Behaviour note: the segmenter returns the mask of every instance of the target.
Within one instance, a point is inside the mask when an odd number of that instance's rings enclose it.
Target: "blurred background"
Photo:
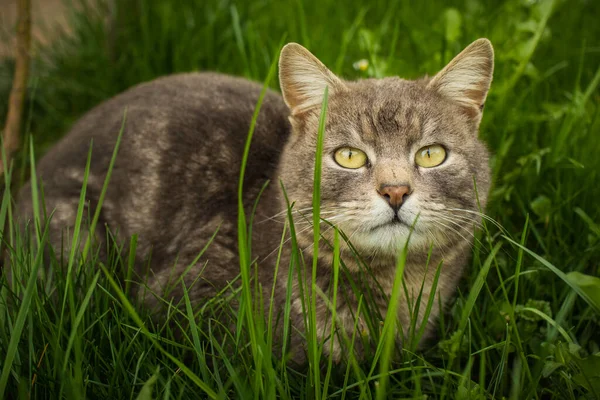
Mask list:
[[[52,40],[52,32],[63,31],[69,30],[66,21],[66,17],[68,5],[63,0],[31,0],[33,11],[33,36],[37,46],[46,45]],[[15,47],[15,27],[17,20],[17,0],[0,0],[0,57],[9,57],[13,56]]]

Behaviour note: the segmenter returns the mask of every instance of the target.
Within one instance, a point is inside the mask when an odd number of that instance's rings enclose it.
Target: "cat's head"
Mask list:
[[[295,203],[295,210],[310,212],[318,128],[324,92],[328,87],[328,105],[323,147],[321,183],[321,202],[322,216],[341,228],[360,252],[367,255],[395,255],[404,245],[414,225],[409,247],[450,246],[458,241],[469,241],[481,207],[485,206],[490,183],[487,148],[478,138],[478,130],[486,97],[492,80],[493,66],[493,49],[488,39],[479,39],[465,49],[434,77],[413,81],[398,78],[370,79],[348,82],[338,78],[304,47],[294,43],[284,46],[280,59],[280,82],[284,99],[290,110],[293,132],[282,156],[279,172],[290,200]]]

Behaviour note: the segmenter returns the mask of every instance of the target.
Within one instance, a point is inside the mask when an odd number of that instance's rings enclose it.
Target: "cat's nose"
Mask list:
[[[379,186],[378,192],[384,199],[388,201],[389,205],[396,211],[399,209],[403,202],[408,196],[411,192],[410,186],[406,185],[384,185]]]

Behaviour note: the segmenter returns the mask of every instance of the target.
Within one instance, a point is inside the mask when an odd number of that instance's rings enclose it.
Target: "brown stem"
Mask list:
[[[8,110],[6,121],[3,133],[3,141],[4,151],[6,158],[6,164],[0,162],[0,175],[4,173],[4,165],[9,166],[13,154],[19,149],[20,143],[20,134],[24,101],[27,85],[29,71],[30,57],[31,29],[31,0],[18,0],[18,19],[16,37],[17,41],[16,46],[16,58],[14,79],[9,99]]]

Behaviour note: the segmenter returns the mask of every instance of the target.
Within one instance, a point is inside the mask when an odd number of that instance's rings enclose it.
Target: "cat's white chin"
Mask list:
[[[355,226],[347,227],[346,231],[351,233],[350,238],[351,243],[361,254],[374,256],[393,257],[397,256],[405,247],[409,250],[427,250],[431,243],[432,229],[424,229],[423,222],[418,216],[419,212],[414,198],[401,207],[397,215],[388,205],[378,201],[373,204],[373,208],[365,220]]]
[[[391,257],[396,257],[406,247],[410,250],[428,248],[430,239],[427,236],[420,233],[411,226],[403,222],[396,222],[392,220],[391,222],[378,225],[370,229],[356,231],[351,237],[351,242],[356,249],[362,254],[367,255]]]

